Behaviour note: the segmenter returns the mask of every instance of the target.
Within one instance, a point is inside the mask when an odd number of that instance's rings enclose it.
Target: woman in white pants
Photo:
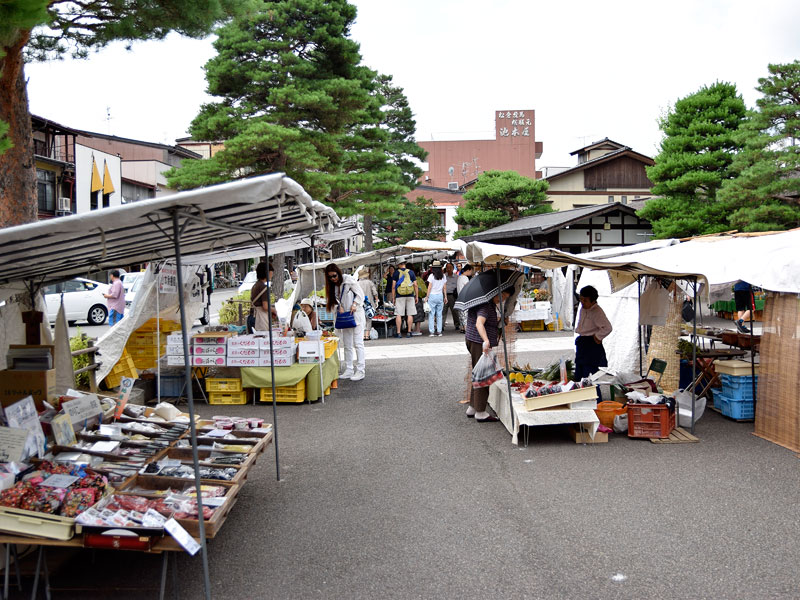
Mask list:
[[[364,295],[357,280],[352,275],[343,275],[341,269],[334,263],[330,263],[325,269],[326,308],[330,312],[334,310],[338,313],[350,312],[354,316],[355,327],[344,328],[336,330],[344,351],[346,370],[339,378],[361,381],[365,376],[365,358],[363,334],[366,320],[363,307],[364,301]]]

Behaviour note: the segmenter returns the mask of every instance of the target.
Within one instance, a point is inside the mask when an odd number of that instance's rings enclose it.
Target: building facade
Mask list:
[[[555,210],[559,211],[617,202],[624,204],[637,200],[644,200],[651,196],[652,183],[647,176],[645,168],[654,164],[653,159],[637,152],[626,146],[607,138],[575,151],[570,154],[577,157],[577,166],[546,177],[549,184],[548,199]]]

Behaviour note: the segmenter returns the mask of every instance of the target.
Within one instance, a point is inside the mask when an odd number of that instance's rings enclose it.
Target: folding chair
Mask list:
[[[656,386],[659,386],[662,378],[667,366],[667,361],[661,359],[653,358],[644,377],[644,378],[649,380],[650,372],[658,373],[659,375],[658,380],[655,381]]]

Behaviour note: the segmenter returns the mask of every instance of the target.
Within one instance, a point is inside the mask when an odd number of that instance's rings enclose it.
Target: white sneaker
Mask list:
[[[348,368],[348,369],[338,377],[341,379],[350,379],[354,376],[354,372],[353,370]]]
[[[430,333],[429,336],[430,337],[434,337],[435,335],[434,333]]]
[[[359,381],[364,379],[365,377],[365,373],[366,372],[358,370],[360,371],[356,371],[354,375],[350,378],[352,382],[353,381]]]

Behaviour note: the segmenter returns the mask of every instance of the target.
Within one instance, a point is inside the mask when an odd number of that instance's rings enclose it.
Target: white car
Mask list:
[[[47,314],[49,322],[55,322],[61,303],[62,293],[68,322],[81,321],[87,321],[91,325],[102,325],[106,320],[108,312],[104,295],[108,291],[110,286],[99,282],[81,278],[76,278],[68,281],[46,286],[43,291],[47,310]]]
[[[122,284],[125,291],[126,312],[131,308],[138,290],[141,286],[144,273],[142,272],[136,272],[134,273],[127,273],[122,280]]]
[[[251,289],[257,280],[256,270],[248,272],[238,290],[240,294]],[[296,284],[292,281],[291,276],[288,270],[284,268],[284,291],[288,291],[293,290]]]

